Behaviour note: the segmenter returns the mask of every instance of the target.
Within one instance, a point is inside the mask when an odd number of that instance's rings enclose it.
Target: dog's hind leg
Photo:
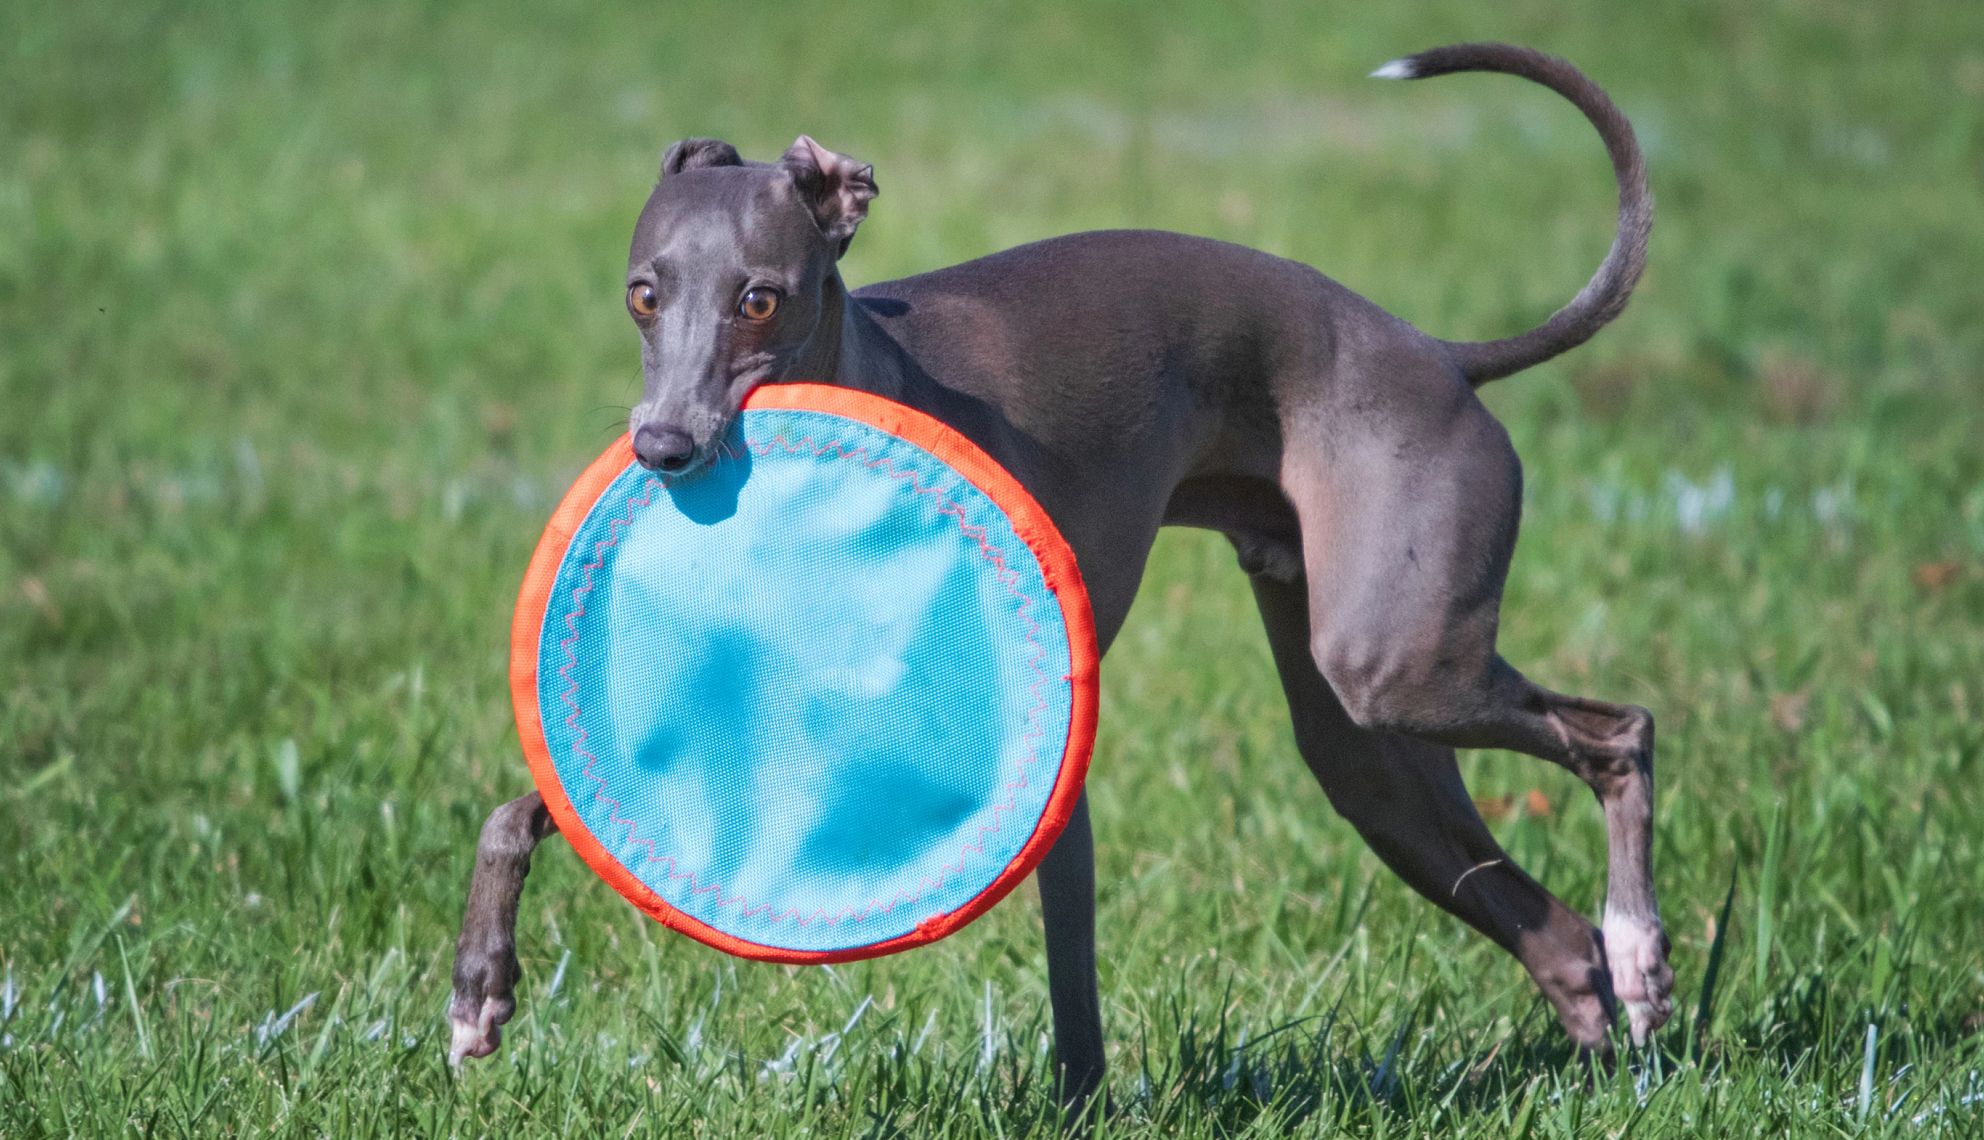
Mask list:
[[[1066,827],[1036,871],[1047,944],[1049,994],[1053,1018],[1057,1075],[1061,1099],[1071,1116],[1078,1115],[1101,1084],[1105,1073],[1104,1042],[1099,1010],[1095,942],[1095,883],[1092,830],[1084,791]]]
[[[1582,1045],[1602,1049],[1612,1018],[1612,993],[1598,931],[1517,866],[1493,839],[1465,790],[1451,748],[1407,737],[1370,731],[1354,724],[1314,664],[1308,645],[1308,607],[1304,583],[1252,578],[1257,601],[1291,711],[1298,748],[1336,810],[1350,822],[1385,863],[1419,893],[1489,937],[1520,961],[1555,1009],[1569,1034]]]
[[[519,900],[534,848],[557,829],[539,793],[533,792],[496,808],[481,830],[453,971],[453,993],[450,1005],[451,1038],[448,1057],[450,1065],[458,1065],[464,1057],[484,1057],[494,1052],[501,1041],[501,1027],[515,1013],[515,987],[521,975],[515,951],[515,929]]]
[[[1669,1019],[1673,981],[1651,876],[1653,723],[1647,710],[1550,692],[1528,681],[1495,652],[1500,602],[1517,528],[1522,474],[1508,436],[1448,364],[1392,359],[1381,375],[1339,382],[1293,416],[1286,435],[1312,444],[1284,451],[1282,484],[1300,522],[1309,607],[1309,651],[1355,725],[1450,747],[1508,748],[1553,761],[1583,778],[1601,803],[1608,831],[1608,884],[1602,926],[1614,994],[1628,1013],[1636,1043]],[[1335,392],[1383,393],[1379,402],[1349,402]]]

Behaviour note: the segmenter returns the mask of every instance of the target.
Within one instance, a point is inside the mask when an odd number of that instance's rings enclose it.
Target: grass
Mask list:
[[[1030,891],[938,947],[830,971],[738,964],[648,924],[555,844],[541,856],[523,907],[524,1006],[499,1057],[453,1076],[442,1062],[448,960],[474,833],[487,809],[525,787],[502,679],[511,592],[556,493],[611,434],[639,381],[618,290],[626,233],[668,140],[716,133],[763,157],[803,130],[876,164],[883,193],[846,266],[864,283],[1084,226],[1145,225],[1211,234],[1303,259],[1444,336],[1513,332],[1571,295],[1609,239],[1609,176],[1590,130],[1549,94],[1493,77],[1386,86],[1359,78],[1382,60],[1443,41],[1507,37],[1570,55],[1611,89],[1643,130],[1661,206],[1649,278],[1627,316],[1587,349],[1492,390],[1528,464],[1526,529],[1505,608],[1504,651],[1546,684],[1650,705],[1661,719],[1659,863],[1683,1009],[1652,1054],[1588,1083],[1518,967],[1392,880],[1329,809],[1295,757],[1266,652],[1231,557],[1203,535],[1168,535],[1106,671],[1103,727],[1093,777],[1116,1135],[1976,1135],[1984,1113],[1984,276],[1984,9],[1976,5],[1440,3],[1333,11],[1297,4],[782,8],[76,3],[0,9],[0,868],[0,1134],[1049,1135],[1044,969]],[[1595,906],[1603,881],[1601,820],[1580,787],[1534,760],[1481,754],[1468,776],[1512,854],[1575,905]]]

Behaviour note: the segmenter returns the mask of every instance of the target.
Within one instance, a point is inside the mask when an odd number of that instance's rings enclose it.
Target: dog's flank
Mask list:
[[[1494,69],[1530,78],[1564,94],[1598,126],[1620,179],[1619,231],[1598,273],[1568,306],[1533,330],[1502,340],[1463,344],[1431,337],[1305,265],[1224,242],[1148,231],[1089,232],[1046,241],[850,292],[838,269],[875,196],[873,169],[802,136],[776,163],[748,162],[726,143],[698,138],[671,147],[630,241],[626,303],[641,341],[646,391],[628,420],[640,461],[693,479],[754,385],[789,380],[828,382],[887,396],[942,420],[992,455],[1043,505],[1076,553],[1105,652],[1126,619],[1158,528],[1189,525],[1225,534],[1247,569],[1292,716],[1297,748],[1334,806],[1406,883],[1516,956],[1579,1045],[1603,1054],[1621,1000],[1636,1042],[1668,1020],[1673,982],[1651,877],[1654,724],[1647,710],[1549,691],[1533,683],[1496,652],[1500,602],[1517,532],[1522,470],[1507,436],[1472,389],[1577,345],[1619,312],[1642,270],[1651,205],[1632,129],[1600,90],[1562,60],[1504,45],[1465,45],[1420,53],[1378,69],[1387,78]],[[1503,852],[1475,810],[1454,760],[1456,747],[1516,749],[1566,767],[1594,789],[1606,819],[1609,869],[1602,930],[1550,894]],[[1058,1068],[1070,1104],[1100,1087],[1104,1056],[1095,978],[1093,852],[1083,806],[1039,872]],[[464,920],[453,1014],[459,1056],[487,1053],[514,1003],[514,919],[530,845],[544,834],[526,797],[492,816]]]

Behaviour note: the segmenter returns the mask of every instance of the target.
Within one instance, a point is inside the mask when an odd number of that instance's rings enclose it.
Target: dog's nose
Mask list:
[[[648,468],[665,472],[676,472],[688,468],[696,452],[695,443],[687,433],[672,427],[649,424],[639,428],[633,438],[633,447],[638,461]]]

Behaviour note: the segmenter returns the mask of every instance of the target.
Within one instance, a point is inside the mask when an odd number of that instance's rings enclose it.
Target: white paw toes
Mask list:
[[[501,1023],[508,1018],[504,1004],[493,998],[485,998],[472,1016],[466,1016],[460,1011],[462,1003],[458,1002],[450,1014],[451,1036],[447,1060],[452,1067],[459,1067],[464,1058],[483,1058],[495,1052],[501,1041]]]
[[[1631,919],[1607,913],[1602,928],[1614,994],[1626,1012],[1633,1045],[1642,1045],[1672,1017],[1673,974],[1667,960],[1668,942],[1657,921]]]

